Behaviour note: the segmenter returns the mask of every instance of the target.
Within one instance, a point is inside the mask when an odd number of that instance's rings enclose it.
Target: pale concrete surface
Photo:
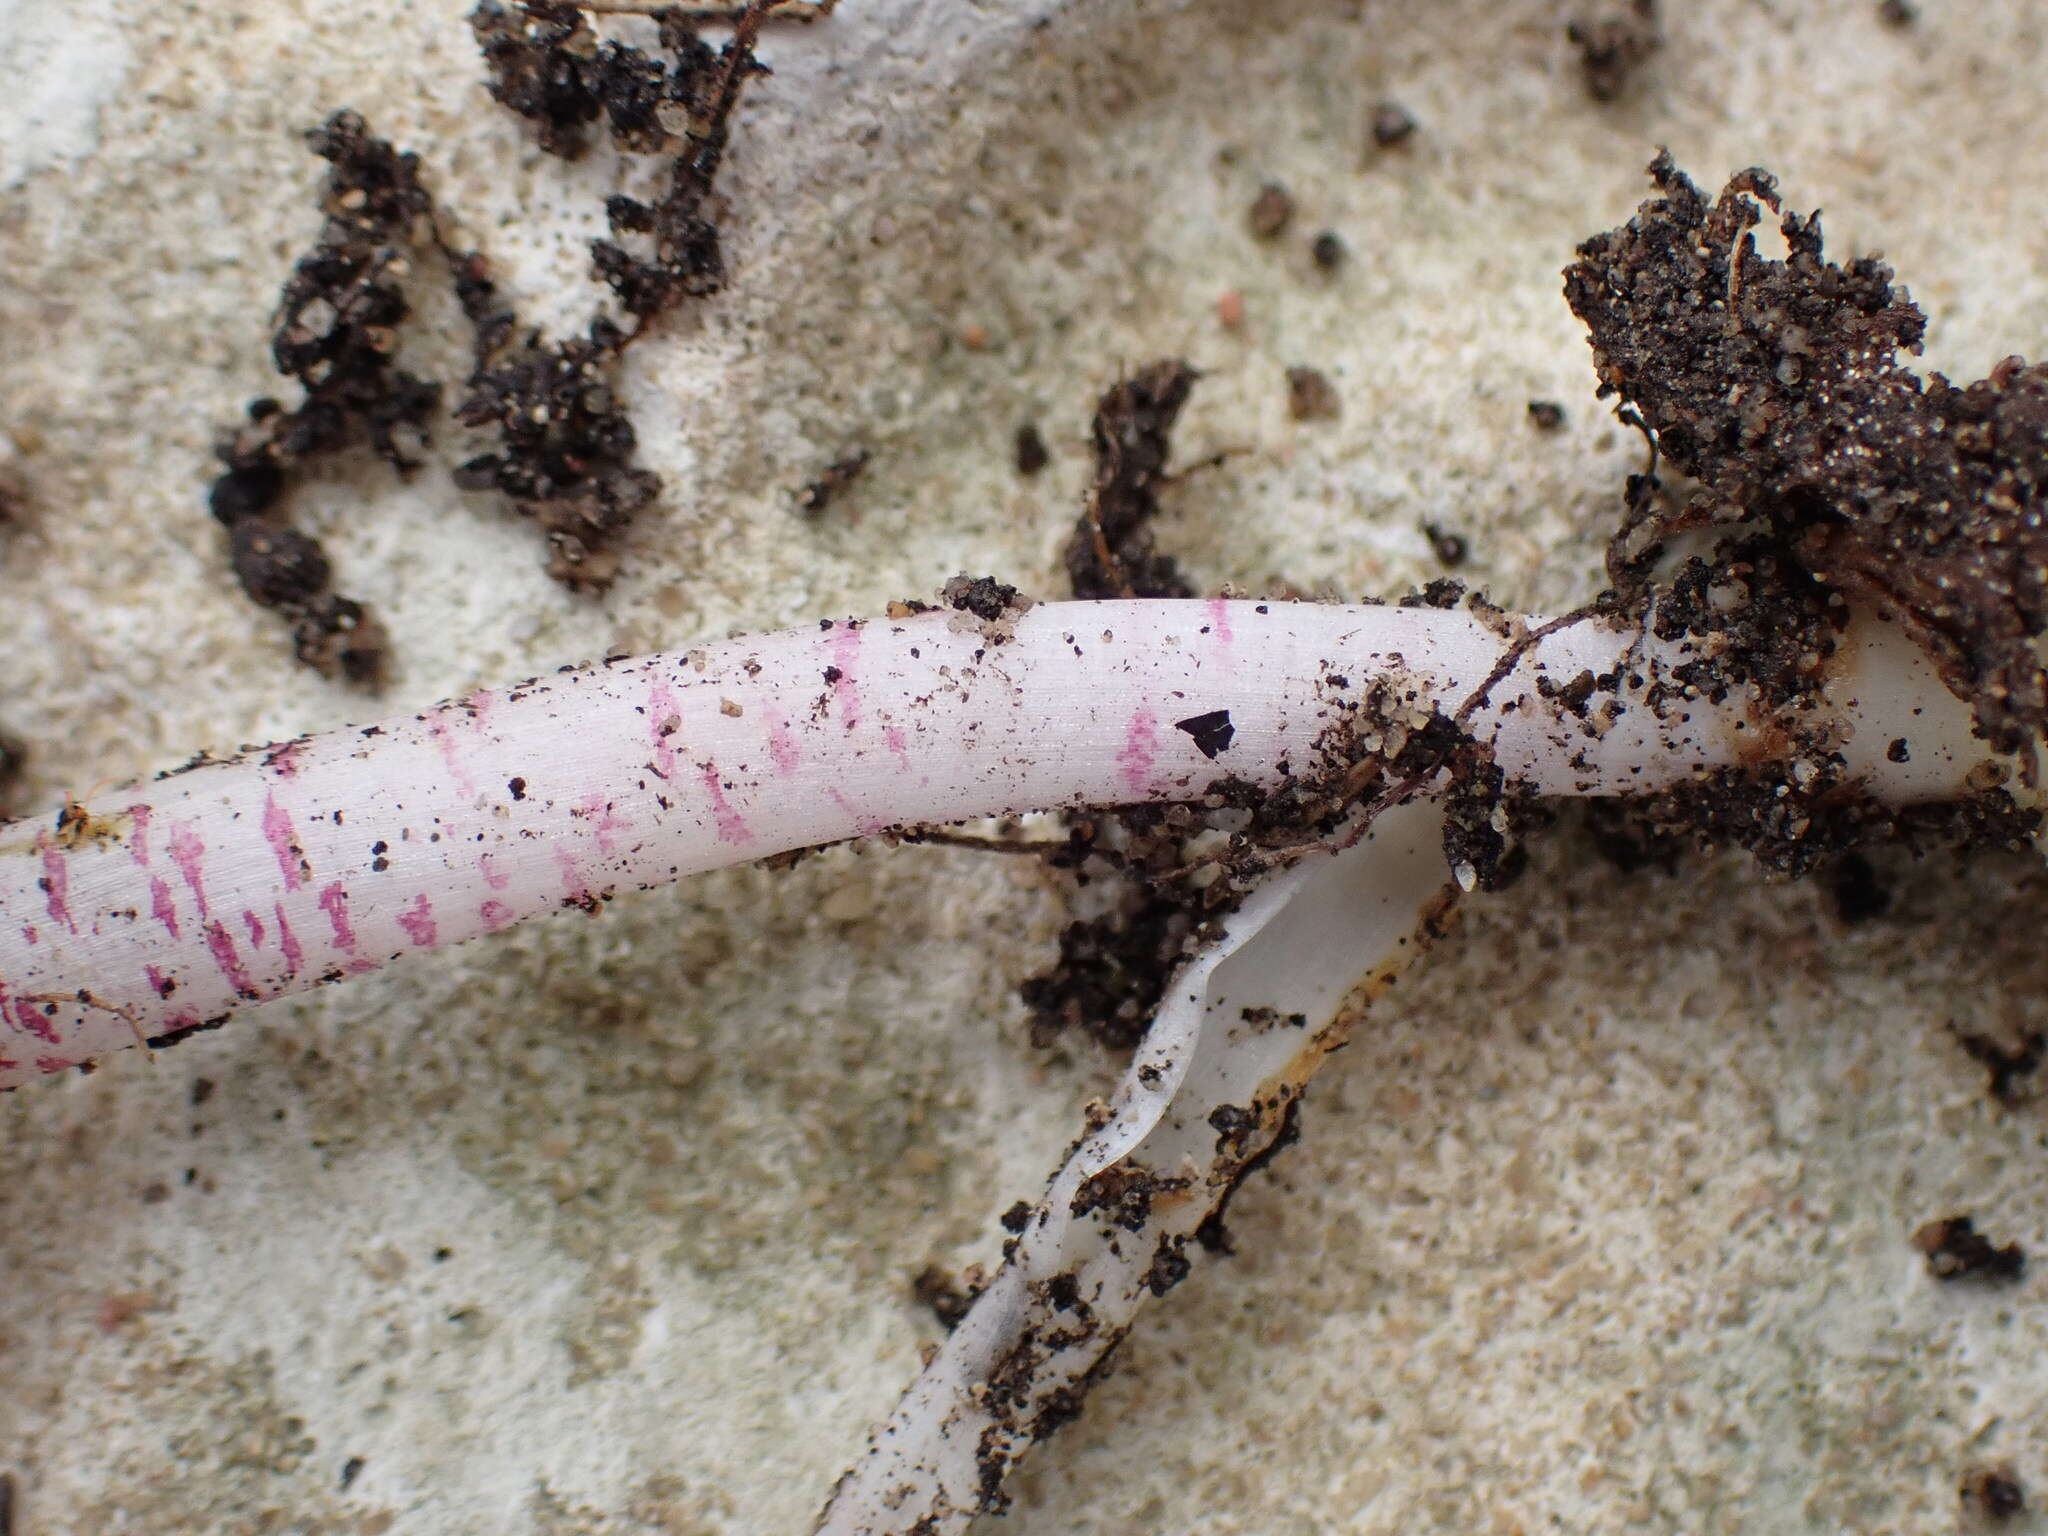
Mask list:
[[[593,300],[581,253],[614,166],[545,161],[485,98],[460,5],[81,1],[0,8],[0,425],[20,442],[40,510],[0,563],[0,723],[37,741],[41,796],[170,765],[198,747],[283,736],[595,655],[876,608],[969,569],[1046,590],[1084,472],[1088,404],[1120,368],[1180,349],[1209,371],[1179,437],[1184,455],[1251,450],[1178,491],[1161,536],[1204,582],[1387,593],[1437,573],[1417,524],[1432,516],[1473,537],[1471,577],[1507,603],[1553,606],[1589,593],[1632,444],[1602,413],[1556,275],[1576,241],[1627,216],[1659,141],[1705,182],[1762,160],[1844,252],[1882,247],[1934,318],[1929,360],[1973,377],[2004,353],[2048,351],[2048,56],[2027,0],[1926,0],[1915,31],[1885,29],[1866,0],[1720,0],[1672,9],[1671,42],[1628,102],[1590,104],[1561,39],[1567,4],[848,0],[830,24],[775,33],[730,165],[732,290],[636,352],[627,387],[667,490],[610,598],[576,601],[545,581],[533,532],[426,473],[407,486],[361,463],[301,493],[349,591],[381,605],[403,664],[382,705],[327,688],[289,663],[277,624],[233,594],[202,495],[213,428],[266,389],[265,321],[289,258],[313,236],[315,166],[292,132],[346,103],[407,145],[537,318],[578,319]],[[1031,869],[911,848],[836,852],[782,874],[740,870],[412,965],[0,1103],[0,1464],[22,1482],[21,1532],[799,1533],[935,1332],[905,1291],[923,1263],[993,1258],[1000,1210],[1036,1190],[1110,1066],[1031,1050],[1012,987],[1047,959],[1061,909]],[[1403,987],[1310,1096],[1304,1141],[1232,1209],[1241,1244],[1158,1307],[1085,1417],[1028,1464],[1009,1531],[1079,1533],[1951,1531],[1962,1468],[2003,1457],[2048,1492],[2044,1285],[1963,1293],[1930,1283],[1906,1240],[1919,1221],[1968,1208],[1998,1237],[2048,1241],[2044,1109],[1998,1110],[1946,1028],[2043,1026],[2041,872],[2013,864],[1911,874],[1893,919],[1845,932],[1816,890],[1766,887],[1740,862],[1624,878],[1563,837]],[[790,494],[851,445],[875,451],[871,473],[815,526]],[[1282,370],[1319,364],[1344,396],[1339,422],[1290,422]],[[1283,245],[1254,243],[1242,214],[1266,177],[1289,184],[1301,209]],[[1369,153],[1362,124],[1383,94],[1421,119],[1407,149]],[[460,335],[431,305],[406,360],[452,378]],[[1056,462],[1028,483],[1009,466],[1010,432],[1041,420]],[[1354,253],[1335,278],[1312,269],[1306,240],[1328,226]],[[1572,412],[1557,438],[1524,424],[1532,395]],[[1214,318],[1228,289],[1244,295],[1241,336]]]

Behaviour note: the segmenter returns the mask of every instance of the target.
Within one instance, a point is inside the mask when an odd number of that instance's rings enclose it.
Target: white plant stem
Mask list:
[[[1410,802],[1381,815],[1360,841],[1335,857],[1306,860],[1267,881],[1225,922],[1225,933],[1176,976],[1112,1105],[1112,1119],[1074,1147],[1007,1253],[1002,1268],[919,1375],[823,1511],[818,1536],[946,1536],[1006,1502],[1000,1487],[1013,1462],[1078,1411],[1093,1376],[1132,1325],[1144,1303],[1179,1282],[1196,1251],[1196,1234],[1281,1133],[1310,1075],[1345,1042],[1364,1008],[1440,930],[1458,892],[1447,881],[1441,846],[1442,816],[1433,802]]]
[[[1499,632],[1465,611],[1212,601],[1047,604],[997,626],[947,612],[835,624],[554,674],[389,721],[243,753],[0,831],[0,1087],[218,1019],[235,1007],[344,978],[416,950],[464,941],[561,906],[583,907],[710,868],[912,824],[1077,805],[1197,798],[1223,774],[1268,784],[1309,763],[1317,736],[1379,680],[1394,679],[1410,705],[1455,711],[1508,648]],[[1535,645],[1473,722],[1509,771],[1545,795],[1608,794],[1660,787],[1710,766],[1768,755],[1778,735],[1743,703],[1691,704],[1661,720],[1638,704],[1598,731],[1537,696],[1536,681],[1676,662],[1684,649],[1632,650],[1639,638],[1585,622]],[[1953,794],[1980,755],[1966,718],[1912,646],[1875,624],[1836,661],[1832,694],[1851,770],[1889,799]],[[1175,722],[1226,709],[1235,735],[1212,761]],[[1910,761],[1889,762],[1885,744],[1903,737]]]

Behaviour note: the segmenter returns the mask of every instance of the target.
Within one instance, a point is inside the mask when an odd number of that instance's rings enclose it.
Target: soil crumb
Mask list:
[[[1959,1497],[1968,1511],[1985,1521],[1995,1523],[2004,1522],[2025,1513],[2027,1508],[2024,1488],[2011,1465],[2003,1464],[1973,1467],[1964,1474],[1959,1483]]]
[[[2017,1242],[1999,1246],[1976,1231],[1971,1215],[1960,1214],[1927,1223],[1913,1233],[1912,1245],[1926,1256],[1929,1273],[1939,1281],[1978,1279],[1995,1282],[2016,1282],[2025,1276],[2026,1256]]]
[[[1173,426],[1199,375],[1186,361],[1171,359],[1151,364],[1107,391],[1099,403],[1092,426],[1096,474],[1082,516],[1064,554],[1073,596],[1082,600],[1124,597],[1188,597],[1195,594],[1171,557],[1155,553],[1151,525],[1159,510],[1158,494],[1165,482]]]
[[[1406,107],[1388,99],[1375,105],[1369,121],[1369,134],[1374,145],[1381,150],[1390,149],[1405,143],[1413,136],[1418,126],[1417,121]]]
[[[1586,90],[1595,101],[1610,102],[1619,99],[1641,67],[1663,44],[1654,0],[1632,0],[1626,10],[1569,22],[1566,37],[1578,49]]]

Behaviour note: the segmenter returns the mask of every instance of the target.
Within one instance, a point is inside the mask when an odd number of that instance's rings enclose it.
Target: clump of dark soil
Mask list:
[[[208,492],[211,512],[226,527],[233,570],[248,597],[288,619],[299,658],[325,675],[364,685],[380,681],[387,647],[383,630],[362,604],[330,592],[331,565],[316,540],[288,523],[285,509],[291,487],[316,462],[365,443],[402,475],[414,470],[439,398],[439,386],[396,366],[401,328],[412,312],[401,281],[424,234],[433,204],[419,177],[419,157],[372,135],[360,115],[342,110],[307,135],[309,146],[331,165],[321,199],[325,219],[315,245],[297,261],[281,292],[271,351],[276,368],[304,391],[295,409],[268,398],[251,402],[244,425],[223,437],[215,452],[225,467]]]
[[[579,336],[551,340],[523,327],[499,295],[480,256],[457,257],[457,294],[475,329],[475,367],[456,415],[467,427],[496,429],[498,448],[470,458],[457,472],[464,489],[494,489],[539,523],[549,537],[549,573],[578,591],[602,592],[619,573],[621,538],[661,488],[658,476],[633,462],[638,438],[614,391],[619,358],[653,321],[686,299],[706,297],[723,287],[726,269],[711,203],[745,81],[765,71],[753,50],[766,11],[750,5],[723,49],[712,50],[684,17],[671,13],[658,18],[659,57],[617,42],[599,43],[576,6],[536,0],[509,9],[485,0],[470,15],[498,100],[533,124],[542,149],[567,157],[584,151],[587,127],[601,120],[621,154],[670,156],[653,201],[615,194],[605,204],[612,237],[592,242],[592,270],[610,289],[631,323],[623,326],[600,312]],[[816,510],[859,471],[857,465],[819,496]]]
[[[1622,96],[1634,76],[1663,43],[1654,0],[1630,0],[1625,9],[1573,21],[1567,25],[1567,39],[1577,48],[1588,94],[1598,102],[1611,102]]]
[[[1760,169],[1741,172],[1711,204],[1664,154],[1650,168],[1660,191],[1627,226],[1587,241],[1566,274],[1566,298],[1588,328],[1603,395],[1617,396],[1696,489],[1676,508],[1640,497],[1609,561],[1621,587],[1641,580],[1670,536],[1687,529],[1753,529],[1785,565],[1819,587],[1864,599],[1898,620],[1930,651],[1950,688],[1972,704],[1979,733],[1998,750],[2032,759],[2034,741],[2048,722],[2048,678],[2031,644],[2048,626],[2048,369],[2009,358],[1985,380],[1959,388],[1937,373],[1922,380],[1897,359],[1920,348],[1926,320],[1879,260],[1861,257],[1842,267],[1824,259],[1819,216],[1783,215],[1787,260],[1759,256],[1751,230],[1779,202],[1774,180]]]
[[[1065,564],[1074,597],[1085,599],[1125,597],[1189,597],[1194,592],[1171,557],[1155,553],[1151,525],[1159,510],[1158,493],[1166,480],[1172,428],[1199,375],[1184,360],[1170,359],[1150,365],[1106,392],[1098,406],[1091,429],[1096,466],[1094,483],[1076,531],[1066,547]]]
[[[1912,1235],[1913,1246],[1926,1256],[1929,1272],[1936,1280],[1948,1281],[1971,1279],[2000,1282],[2015,1282],[2024,1277],[2027,1256],[2017,1242],[2000,1246],[1976,1231],[1972,1217],[1965,1213],[1926,1223]]]
[[[421,255],[445,262],[474,335],[474,366],[455,416],[467,427],[494,430],[497,447],[469,458],[455,473],[464,489],[497,491],[546,530],[552,575],[579,591],[602,591],[617,575],[620,537],[659,492],[659,478],[634,463],[637,438],[611,381],[622,353],[656,316],[723,286],[724,264],[710,202],[743,82],[762,71],[752,49],[766,11],[745,7],[725,48],[710,48],[679,15],[658,18],[659,58],[618,42],[599,43],[576,6],[541,0],[507,7],[485,0],[470,16],[490,74],[492,96],[533,125],[544,150],[576,155],[600,119],[622,153],[670,156],[653,201],[615,194],[606,204],[612,237],[592,242],[593,273],[610,288],[628,323],[598,313],[581,334],[554,341],[521,326],[480,253],[455,249],[441,229],[416,156],[372,135],[360,115],[341,110],[307,138],[331,167],[321,201],[326,218],[314,247],[296,263],[282,293],[272,350],[276,367],[304,390],[296,408],[260,398],[216,449],[225,468],[209,492],[210,510],[227,527],[233,568],[246,594],[290,621],[299,658],[327,675],[373,685],[383,676],[388,641],[366,606],[330,591],[331,565],[319,544],[285,517],[291,487],[315,461],[365,443],[403,475],[418,467],[441,388],[395,365],[401,328],[413,312],[402,282]]]

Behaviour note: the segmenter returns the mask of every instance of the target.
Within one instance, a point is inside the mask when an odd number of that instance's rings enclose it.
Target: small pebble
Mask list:
[[[1028,422],[1018,427],[1015,436],[1015,461],[1018,474],[1028,477],[1037,475],[1049,462],[1049,452],[1037,424]]]
[[[1290,415],[1297,420],[1331,419],[1339,414],[1340,402],[1335,388],[1320,370],[1305,366],[1294,366],[1287,370]]]
[[[1527,412],[1530,423],[1539,430],[1547,432],[1558,432],[1566,425],[1567,417],[1564,408],[1555,401],[1537,399],[1528,401]]]
[[[1253,234],[1261,239],[1269,240],[1277,238],[1286,229],[1295,211],[1294,198],[1284,186],[1276,182],[1270,182],[1265,184],[1252,204],[1248,216],[1249,226]]]
[[[1371,136],[1375,145],[1382,149],[1394,148],[1408,140],[1416,130],[1417,122],[1405,107],[1393,101],[1381,101],[1373,110],[1370,125]]]
[[[1343,264],[1348,254],[1347,248],[1341,237],[1333,231],[1325,231],[1316,236],[1311,246],[1311,254],[1316,267],[1325,272],[1332,272]]]

